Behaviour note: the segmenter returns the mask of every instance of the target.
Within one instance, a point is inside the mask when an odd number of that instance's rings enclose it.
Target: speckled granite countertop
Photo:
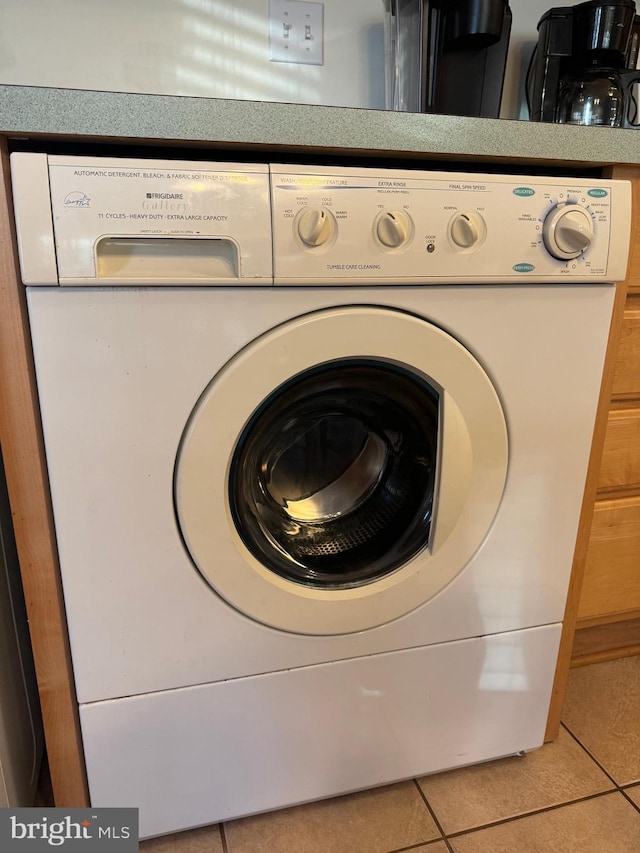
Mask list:
[[[290,104],[0,85],[0,134],[12,137],[70,137],[118,141],[235,146],[290,150],[306,149],[356,153],[367,156],[416,157],[478,161],[504,159],[519,162],[545,161],[570,165],[640,163],[640,131],[564,126],[516,121],[494,120]]]

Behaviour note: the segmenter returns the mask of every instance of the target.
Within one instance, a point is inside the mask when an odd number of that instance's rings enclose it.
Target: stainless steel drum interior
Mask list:
[[[229,479],[229,499],[233,519],[243,543],[262,564],[284,578],[312,587],[341,588],[367,584],[397,569],[428,545],[434,497],[439,409],[439,392],[410,368],[375,359],[346,359],[325,364],[299,374],[273,392],[251,417],[234,450]]]

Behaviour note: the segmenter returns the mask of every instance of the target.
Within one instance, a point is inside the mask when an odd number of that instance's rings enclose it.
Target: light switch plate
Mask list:
[[[304,64],[323,65],[323,20],[324,4],[299,0],[270,0],[269,11],[270,61]]]

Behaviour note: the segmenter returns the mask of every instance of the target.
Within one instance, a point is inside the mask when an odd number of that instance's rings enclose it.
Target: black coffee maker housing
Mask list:
[[[575,123],[602,123],[630,127],[628,103],[634,103],[631,88],[640,78],[635,69],[638,58],[640,23],[634,0],[618,0],[606,3],[590,0],[572,7],[552,8],[541,17],[538,26],[538,40],[527,75],[526,90],[530,119],[536,121],[557,122],[568,121],[567,114],[569,107],[565,102],[573,91],[576,104],[588,102],[590,89],[596,92],[596,85],[600,83],[598,97],[602,112],[607,113],[606,97],[612,101],[612,107],[608,111],[611,121],[581,121],[576,118]],[[618,109],[618,101],[625,102],[623,110]]]
[[[512,18],[508,0],[384,0],[387,13],[385,23],[387,34],[387,107],[394,109],[445,114],[497,118],[499,114]]]

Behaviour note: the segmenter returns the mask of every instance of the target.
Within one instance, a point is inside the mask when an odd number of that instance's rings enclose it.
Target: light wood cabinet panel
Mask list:
[[[611,411],[609,415],[598,484],[599,491],[616,491],[629,490],[640,491],[640,407]]]
[[[631,296],[628,300],[623,322],[622,331],[617,353],[613,387],[613,397],[627,398],[632,397],[640,397],[640,296]]]
[[[77,705],[73,681],[55,539],[53,532],[47,475],[43,457],[37,398],[29,338],[25,293],[18,274],[12,211],[8,189],[10,181],[7,143],[4,139],[0,143],[0,317],[3,323],[0,338],[0,436],[19,558],[42,709],[47,751],[56,806],[77,807],[88,805]]]
[[[601,459],[597,458],[597,434],[591,463],[599,470],[593,524],[579,534],[574,571],[582,587],[578,607],[572,661],[573,666],[633,654],[640,654],[640,301],[640,169],[626,167],[615,171],[615,178],[632,179],[632,223],[626,301],[623,314],[612,324],[617,330],[611,338],[607,360],[611,359],[613,379]]]
[[[582,627],[576,632],[573,649],[573,665],[584,665],[636,654],[640,654],[640,616],[636,618],[587,627]]]
[[[640,495],[629,498],[598,501],[595,506],[581,598],[578,615],[581,620],[605,615],[640,610]]]

